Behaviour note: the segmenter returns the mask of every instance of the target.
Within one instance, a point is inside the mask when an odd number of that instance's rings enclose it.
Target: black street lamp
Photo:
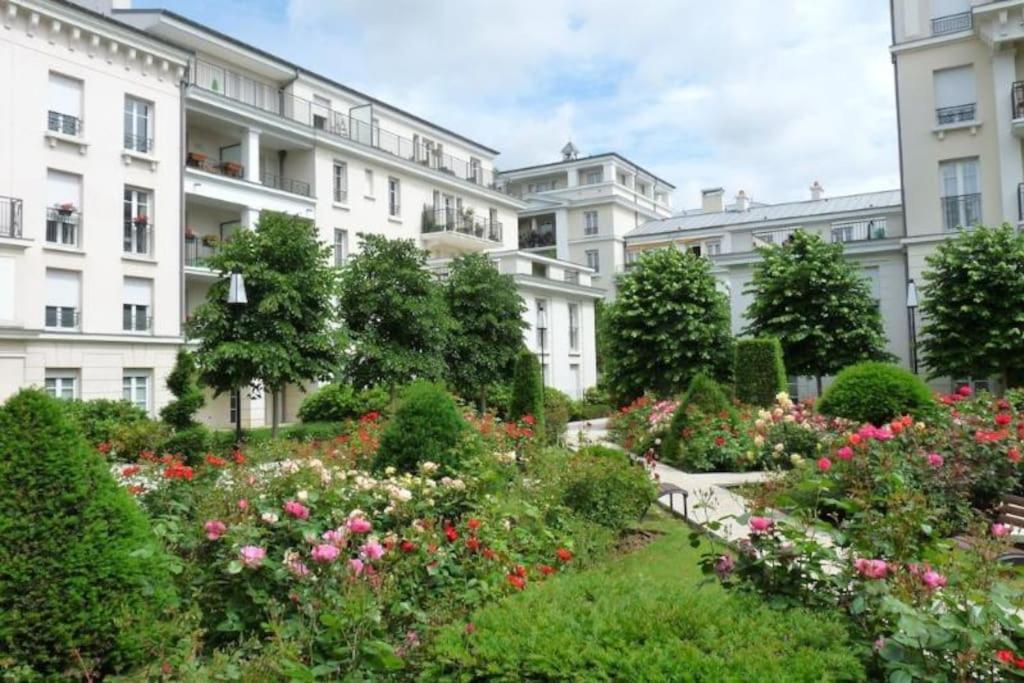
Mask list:
[[[230,273],[229,290],[227,297],[227,303],[234,309],[236,320],[241,311],[241,307],[248,303],[243,274],[236,272]],[[236,435],[236,445],[240,447],[242,440],[241,401],[241,390],[239,387],[236,391],[235,429]]]
[[[918,360],[917,345],[916,322],[916,311],[918,307],[918,293],[914,280],[910,279],[907,284],[906,305],[908,313],[910,342],[909,346],[911,366],[914,373],[918,374]]]

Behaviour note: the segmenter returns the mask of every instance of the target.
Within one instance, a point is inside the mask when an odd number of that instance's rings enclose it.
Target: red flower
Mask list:
[[[360,421],[365,424],[375,422],[380,418],[380,413],[377,411],[371,411],[361,416]]]
[[[232,458],[235,463],[240,465],[245,462],[245,458],[240,449],[235,449],[232,455]]]
[[[996,652],[996,658],[1000,661],[1004,663],[1012,663],[1015,659],[1014,655],[1012,651],[1003,649]]]
[[[1012,415],[1005,413],[1000,413],[995,416],[995,423],[1000,426],[1004,426],[1009,425],[1012,421]]]
[[[139,485],[134,485],[128,488],[130,494],[135,495],[142,494],[145,490],[144,486]]]
[[[558,559],[562,562],[570,562],[573,558],[573,553],[565,548],[559,548],[556,552]]]
[[[726,441],[724,437],[720,436],[719,436],[714,439],[716,446],[720,447],[725,445]]]
[[[963,397],[968,397],[973,393],[971,388],[967,385],[961,385],[957,390],[958,394]]]
[[[457,531],[452,525],[447,525],[444,530],[444,532],[449,542],[455,542],[460,537]]]
[[[519,590],[524,590],[526,581],[521,577],[514,574],[509,574],[507,577],[508,583],[515,588]]]
[[[399,546],[402,552],[409,553],[416,551],[416,544],[409,540],[403,540]]]
[[[480,549],[480,541],[476,537],[472,537],[466,540],[466,546],[470,551],[475,552]]]
[[[534,416],[528,414],[522,417],[522,422],[528,425],[532,426],[536,424],[536,420],[535,420]]]
[[[486,548],[481,552],[485,558],[489,560],[493,560],[497,559],[496,553],[490,548]]]
[[[467,523],[468,528],[475,531],[481,526],[481,521],[476,518],[470,518]]]
[[[97,445],[97,450],[101,453],[106,454],[110,452],[113,446],[108,441],[104,441]]]
[[[121,472],[122,476],[127,477],[133,476],[141,471],[141,467],[138,465],[131,465],[123,468]]]
[[[1019,449],[1015,447],[1010,447],[1007,452],[1007,456],[1011,462],[1018,463],[1021,459],[1021,455]]]
[[[476,630],[475,624],[472,622],[468,622],[465,627],[465,633],[468,635],[472,635]]]
[[[522,578],[524,578],[527,576],[527,572],[526,568],[522,565],[515,565],[513,569],[513,574]]]
[[[544,564],[540,564],[537,568],[539,572],[543,575],[549,575],[555,572],[556,570],[555,568],[549,565]]]
[[[163,475],[168,479],[182,479],[190,482],[195,474],[192,468],[178,462],[173,464],[172,464],[165,469]]]
[[[211,454],[206,454],[204,458],[206,462],[210,465],[214,467],[222,467],[226,465],[226,461],[222,458],[215,456]]]

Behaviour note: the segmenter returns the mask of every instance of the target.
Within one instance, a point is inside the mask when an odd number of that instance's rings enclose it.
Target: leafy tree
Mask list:
[[[782,345],[786,369],[792,374],[816,377],[820,397],[822,376],[833,374],[847,365],[866,360],[887,360],[892,357],[884,351],[885,341],[881,314],[867,282],[856,265],[844,259],[842,243],[826,243],[817,235],[798,230],[784,244],[758,248],[761,259],[754,267],[752,280],[744,292],[755,296],[745,315],[750,323],[743,332],[750,335],[777,337]]]
[[[177,355],[175,365],[167,377],[166,384],[175,399],[167,404],[160,412],[161,419],[172,427],[181,430],[193,427],[197,424],[194,418],[195,413],[205,404],[205,398],[198,384],[198,370],[192,353],[185,349],[180,349]]]
[[[352,257],[342,272],[339,302],[340,311],[351,338],[352,346],[343,368],[343,374],[357,387],[380,385],[389,388],[393,398],[397,386],[416,379],[439,380],[444,376],[446,368],[444,357],[452,325],[440,285],[426,269],[427,252],[416,247],[411,240],[394,240],[378,235],[361,235],[361,252]]]
[[[544,387],[540,364],[536,355],[524,347],[521,347],[513,373],[511,397],[509,405],[508,415],[509,419],[515,421],[527,416],[532,416],[536,420],[535,430],[538,435],[545,435],[544,419],[545,415],[544,404]]]
[[[452,319],[453,327],[446,355],[449,383],[462,397],[478,399],[481,409],[486,409],[488,387],[499,382],[507,376],[523,343],[523,331],[527,325],[521,317],[526,308],[511,275],[500,274],[488,256],[478,253],[457,257],[452,264],[443,290]]]
[[[199,341],[197,356],[203,382],[220,393],[248,385],[253,391],[267,391],[274,397],[272,432],[275,436],[278,424],[276,400],[279,391],[289,384],[329,378],[337,368],[343,348],[343,335],[337,327],[333,297],[337,294],[338,271],[329,265],[330,248],[319,241],[315,224],[299,217],[264,211],[256,228],[239,232],[209,259],[209,265],[223,277],[211,286],[206,301],[197,310],[188,327],[189,336]],[[229,273],[243,274],[248,303],[239,305],[227,304]]]
[[[728,377],[732,359],[732,341],[727,297],[718,290],[707,260],[677,249],[662,249],[642,254],[634,267],[619,279],[617,300],[604,308],[602,324],[605,374],[609,388],[621,404],[649,391],[662,397],[683,391],[693,376],[702,371],[723,379]]]
[[[925,271],[921,307],[923,322],[921,346],[925,362],[933,376],[974,377],[1000,376],[1004,389],[1021,378],[1024,368],[1024,237],[1008,224],[997,228],[979,226],[971,231],[962,231],[956,238],[942,243],[927,260],[929,268]]]

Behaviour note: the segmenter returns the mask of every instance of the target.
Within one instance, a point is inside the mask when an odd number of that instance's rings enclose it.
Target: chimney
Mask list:
[[[824,189],[819,182],[815,180],[810,188],[811,198],[813,200],[820,200],[824,193]]]
[[[702,213],[717,213],[724,211],[724,189],[720,187],[701,190],[702,200]]]
[[[745,191],[741,189],[737,194],[735,198],[736,202],[736,210],[741,212],[745,212],[749,209],[750,201],[749,197],[746,195]]]

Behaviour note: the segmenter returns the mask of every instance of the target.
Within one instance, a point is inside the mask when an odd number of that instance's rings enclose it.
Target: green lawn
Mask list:
[[[616,557],[585,571],[562,575],[475,613],[471,618],[476,631],[468,636],[462,623],[445,628],[431,644],[425,678],[432,680],[494,680],[783,681],[865,680],[865,673],[850,645],[842,622],[803,611],[778,612],[765,607],[756,596],[726,593],[716,584],[703,584],[697,560],[701,550],[688,546],[688,526],[654,510],[642,526],[666,533],[642,550]]]

